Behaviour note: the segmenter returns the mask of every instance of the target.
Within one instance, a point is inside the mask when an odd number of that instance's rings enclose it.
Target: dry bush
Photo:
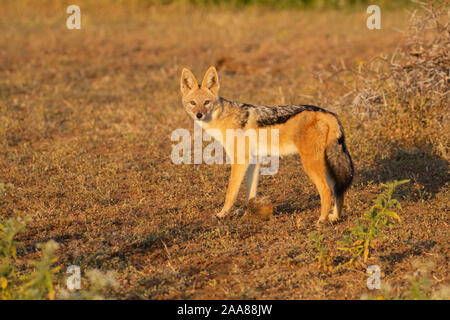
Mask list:
[[[414,11],[410,18],[410,27],[406,34],[405,41],[392,55],[383,57],[369,64],[367,68],[358,72],[363,85],[353,102],[354,106],[363,106],[370,110],[381,105],[387,105],[388,101],[397,100],[399,105],[403,106],[405,110],[414,112],[420,105],[437,108],[448,106],[449,102],[449,54],[448,50],[450,45],[449,26],[448,20],[443,24],[448,9],[443,5],[436,7],[421,3],[423,11]]]
[[[356,121],[347,125],[358,128],[369,125],[367,129],[374,132],[367,134],[367,140],[380,142],[376,147],[365,151],[372,154],[379,147],[390,145],[403,150],[422,149],[448,160],[449,156],[449,88],[449,51],[450,43],[448,7],[445,3],[434,5],[417,2],[421,8],[411,13],[409,27],[405,32],[403,40],[392,54],[382,55],[368,62],[361,61],[357,67],[347,67],[343,62],[338,66],[332,66],[333,72],[317,72],[318,79],[327,86],[334,82],[346,88],[347,94],[332,98],[318,94],[320,101],[334,108],[352,107],[343,109],[351,112],[347,117]]]
[[[449,51],[450,42],[447,9],[444,5],[435,7],[421,3],[423,9],[420,13],[414,12],[411,16],[410,28],[407,32],[404,43],[389,57],[384,57],[380,60],[385,66],[379,68],[383,71],[376,73],[371,72],[372,77],[362,76],[363,88],[353,101],[354,106],[359,105],[371,110],[383,110],[377,115],[384,126],[392,135],[389,140],[395,140],[399,147],[407,149],[431,147],[431,152],[446,159],[449,157],[449,115],[448,111],[449,99]],[[378,65],[378,61],[373,64]]]

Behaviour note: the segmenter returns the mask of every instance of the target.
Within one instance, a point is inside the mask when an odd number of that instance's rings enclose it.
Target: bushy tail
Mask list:
[[[341,136],[337,139],[329,143],[325,151],[326,161],[328,166],[329,172],[334,180],[335,183],[334,188],[334,193],[336,197],[341,195],[347,190],[351,183],[353,179],[354,168],[352,160],[345,144],[345,139],[341,126]]]

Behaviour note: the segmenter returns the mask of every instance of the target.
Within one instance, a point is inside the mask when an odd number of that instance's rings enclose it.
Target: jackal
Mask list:
[[[224,137],[227,129],[242,130],[254,129],[258,134],[261,128],[269,130],[278,130],[278,153],[274,156],[280,156],[299,153],[306,172],[317,188],[321,199],[321,213],[318,223],[324,222],[328,216],[330,222],[337,221],[341,214],[344,202],[344,193],[352,182],[354,169],[351,157],[347,149],[342,125],[335,114],[322,108],[309,105],[271,106],[258,106],[230,101],[219,97],[219,79],[215,67],[209,67],[200,86],[192,72],[185,68],[182,72],[181,81],[182,102],[187,112],[195,121],[199,121],[205,130],[215,129],[220,131]],[[247,190],[246,197],[247,201],[255,197],[259,178],[260,163],[251,163],[250,158],[252,154],[245,148],[245,161],[241,163],[233,162],[229,183],[223,208],[215,217],[221,218],[227,215],[235,202],[242,181],[247,171]],[[228,147],[224,146],[228,154],[237,155],[236,146]],[[335,200],[333,213],[329,215],[332,194]],[[268,139],[266,149],[270,153],[272,140]]]

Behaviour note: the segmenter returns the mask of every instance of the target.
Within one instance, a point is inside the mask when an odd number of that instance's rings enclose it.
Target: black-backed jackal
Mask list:
[[[353,164],[349,153],[346,147],[343,129],[335,114],[319,107],[307,105],[277,106],[257,106],[229,101],[219,96],[219,80],[215,67],[210,67],[206,73],[200,86],[194,75],[187,69],[183,69],[181,79],[182,102],[189,115],[196,121],[200,121],[203,128],[207,131],[211,129],[219,130],[225,138],[227,129],[242,130],[254,129],[257,133],[262,128],[269,130],[278,129],[278,156],[299,153],[305,170],[319,191],[321,202],[321,213],[318,223],[324,222],[328,216],[330,222],[337,221],[341,214],[344,202],[344,193],[351,183],[353,176]],[[228,214],[236,199],[242,181],[247,171],[247,201],[255,197],[260,169],[259,162],[253,164],[250,160],[250,151],[245,147],[245,161],[240,163],[236,159],[236,144],[231,150],[224,145],[228,155],[232,151],[235,158],[232,167],[230,179],[223,208],[216,216],[220,218]],[[329,215],[332,195],[335,201],[333,213]],[[266,150],[270,153],[270,138]]]

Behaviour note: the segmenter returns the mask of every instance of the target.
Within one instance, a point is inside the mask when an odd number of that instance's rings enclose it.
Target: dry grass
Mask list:
[[[402,143],[408,116],[367,118],[354,114],[352,104],[344,105],[349,84],[356,82],[355,77],[335,78],[332,65],[355,66],[376,56],[393,52],[403,37],[397,29],[406,29],[407,16],[404,11],[382,12],[382,31],[371,31],[365,28],[366,12],[323,12],[281,11],[253,8],[237,11],[221,9],[198,10],[184,5],[142,8],[138,5],[127,7],[107,2],[79,1],[82,11],[82,30],[70,31],[65,28],[65,5],[52,3],[38,7],[28,0],[3,4],[0,30],[0,181],[14,183],[15,189],[7,195],[12,201],[1,214],[10,217],[14,210],[31,215],[34,221],[20,239],[26,244],[26,250],[20,253],[20,259],[35,257],[37,243],[53,238],[60,244],[59,259],[63,266],[77,264],[86,269],[116,270],[120,287],[112,293],[113,297],[128,299],[206,298],[355,299],[367,292],[365,271],[356,269],[323,273],[312,263],[315,255],[306,235],[315,229],[319,206],[318,195],[295,157],[282,159],[278,175],[262,177],[259,191],[275,204],[274,217],[268,221],[234,218],[218,223],[210,218],[222,205],[229,171],[227,166],[173,165],[170,159],[170,133],[177,128],[193,128],[180,103],[178,81],[181,67],[191,67],[198,76],[210,65],[219,66],[223,97],[258,104],[319,103],[339,113],[348,136],[348,144],[356,165],[356,180],[348,195],[346,214],[338,225],[324,227],[324,244],[332,249],[380,191],[382,181],[410,178],[414,182],[400,189],[404,222],[393,230],[374,253],[371,263],[379,264],[394,293],[401,296],[408,285],[404,277],[414,269],[412,263],[417,257],[434,262],[432,288],[448,281],[448,240],[449,182],[448,161],[428,137],[433,132],[431,126],[419,133],[425,139],[419,144]],[[448,116],[448,109],[440,109],[441,116]]]

